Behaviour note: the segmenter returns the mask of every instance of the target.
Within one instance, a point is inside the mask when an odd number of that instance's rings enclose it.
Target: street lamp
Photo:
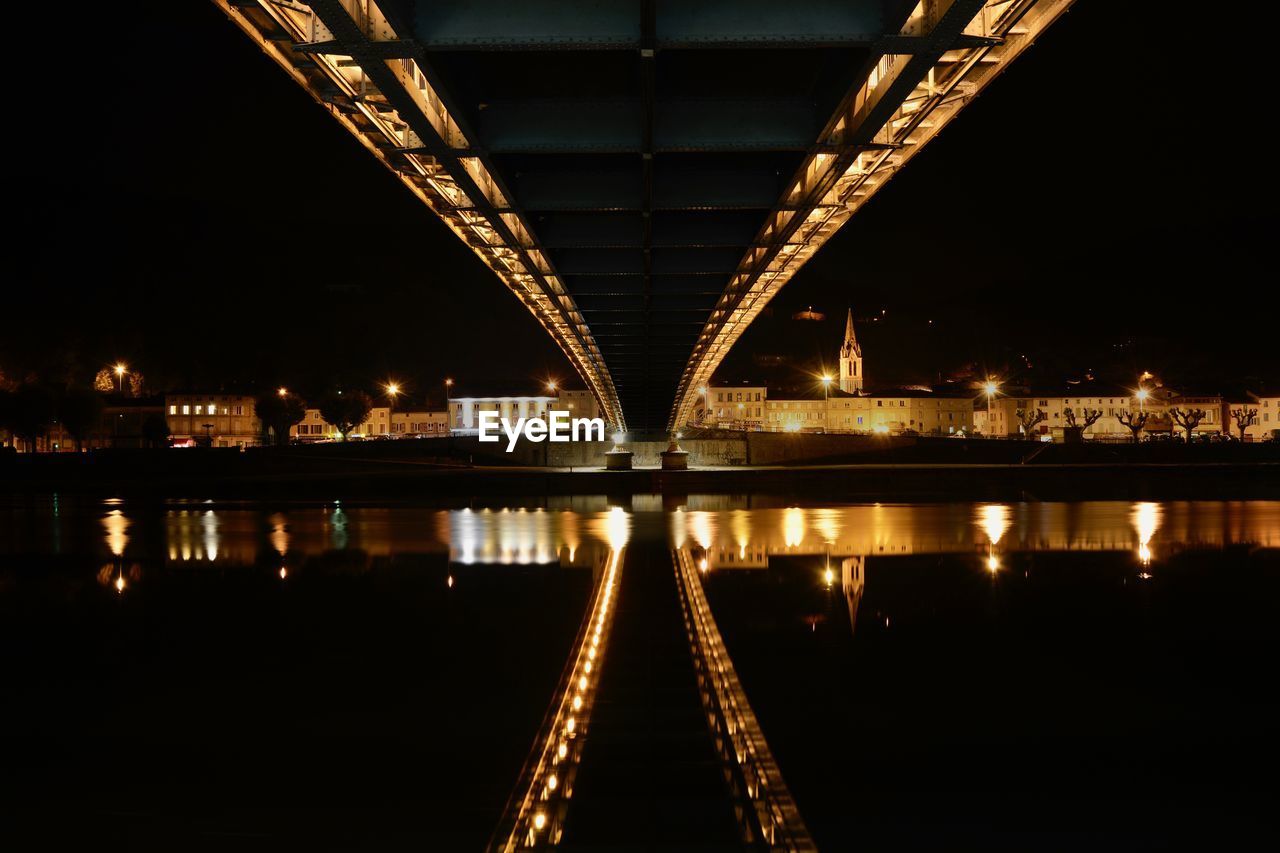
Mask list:
[[[279,397],[283,398],[287,397],[289,392],[287,388],[281,385],[277,392]]]
[[[992,379],[988,378],[984,385],[984,390],[986,398],[987,426],[987,431],[989,436],[995,435],[992,422],[992,405],[994,396],[999,392],[999,384]]]
[[[1140,410],[1145,410],[1145,403],[1150,395],[1149,389],[1142,388],[1140,386],[1135,395],[1140,405]]]
[[[118,383],[118,392],[123,394],[123,378],[127,372],[127,366],[123,363],[117,363],[114,367],[114,372],[116,375]]]
[[[557,390],[557,383],[553,380],[546,382],[546,388],[549,393],[554,394]]]
[[[449,391],[454,381],[450,378],[446,377],[444,380],[444,388],[445,392],[444,407],[446,418],[446,423],[448,423],[450,419],[449,408]]]
[[[390,399],[390,407],[391,411],[394,411],[396,400],[401,392],[401,387],[396,381],[388,381],[385,386],[385,391]]]
[[[823,374],[821,380],[824,391],[823,429],[824,434],[827,430],[827,422],[829,414],[829,404],[828,399],[830,386],[833,380],[832,376],[828,374]]]

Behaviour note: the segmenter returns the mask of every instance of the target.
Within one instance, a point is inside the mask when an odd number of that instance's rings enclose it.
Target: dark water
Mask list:
[[[1161,849],[1193,841],[1231,847],[1272,826],[1280,752],[1275,684],[1280,573],[1280,502],[772,506],[768,500],[693,496],[679,506],[641,497],[620,508],[598,497],[522,506],[440,510],[405,505],[32,502],[0,506],[0,664],[3,668],[2,848],[59,849],[71,841],[137,849],[478,849],[531,840],[580,850],[611,846],[731,849],[772,822],[780,840],[832,849]]]

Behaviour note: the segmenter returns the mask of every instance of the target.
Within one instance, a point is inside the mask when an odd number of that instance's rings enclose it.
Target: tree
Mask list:
[[[144,443],[149,447],[165,447],[168,442],[171,432],[167,421],[163,415],[158,413],[151,413],[142,423],[141,430]]]
[[[1031,430],[1038,424],[1046,420],[1048,415],[1041,409],[1037,408],[1033,410],[1016,409],[1015,414],[1019,421],[1027,438],[1031,438]]]
[[[1063,413],[1069,427],[1074,428],[1078,427],[1084,430],[1086,430],[1102,417],[1102,411],[1099,409],[1084,408],[1079,415],[1071,408],[1069,407],[1064,409]],[[1079,423],[1081,416],[1083,419],[1083,424]]]
[[[283,446],[288,444],[290,428],[304,419],[306,408],[305,401],[296,395],[273,392],[260,395],[255,401],[255,413],[261,422],[264,438],[268,437],[269,431],[274,431],[276,445]]]
[[[1185,431],[1187,443],[1190,443],[1194,429],[1206,416],[1205,410],[1197,408],[1184,411],[1176,407],[1169,410],[1173,421]]]
[[[1240,438],[1242,442],[1246,440],[1247,427],[1257,422],[1257,408],[1246,409],[1242,408],[1233,410],[1232,409],[1231,414],[1240,432]]]
[[[104,393],[111,393],[116,391],[117,383],[115,376],[112,370],[108,368],[102,368],[96,373],[93,385],[94,390]]]
[[[333,426],[339,432],[344,442],[352,430],[366,420],[372,408],[372,401],[368,394],[360,391],[349,390],[345,392],[341,391],[328,395],[321,400],[318,407],[323,420]]]
[[[1131,431],[1133,439],[1133,443],[1137,444],[1139,440],[1138,436],[1145,426],[1149,416],[1146,411],[1137,411],[1139,412],[1131,411],[1118,413],[1116,417],[1120,424],[1124,425]]]
[[[27,452],[36,452],[36,443],[39,437],[45,434],[54,417],[54,398],[45,388],[29,384],[21,387],[12,396],[12,411],[9,416],[10,429],[26,443]]]
[[[72,389],[63,395],[57,404],[57,416],[75,442],[77,452],[83,451],[84,438],[100,423],[105,406],[100,394],[88,389]]]

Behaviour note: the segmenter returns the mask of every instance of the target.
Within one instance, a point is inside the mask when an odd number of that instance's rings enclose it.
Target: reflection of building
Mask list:
[[[192,446],[206,442],[213,447],[243,447],[257,445],[261,437],[261,425],[255,414],[254,398],[244,394],[167,394],[164,403],[167,423],[175,446]]]

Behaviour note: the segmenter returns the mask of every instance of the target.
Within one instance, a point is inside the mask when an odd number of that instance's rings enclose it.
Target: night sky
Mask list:
[[[30,57],[32,96],[20,110],[11,102],[10,154],[3,177],[14,223],[5,228],[9,271],[0,330],[0,368],[6,376],[86,381],[104,363],[122,359],[143,370],[152,388],[263,388],[284,382],[311,392],[334,382],[369,383],[394,374],[418,392],[436,389],[444,375],[484,387],[571,375],[566,361],[526,310],[466,248],[208,2],[99,6],[78,23],[86,41]],[[872,381],[925,381],[969,365],[988,370],[1066,379],[1086,370],[1121,378],[1149,368],[1170,381],[1199,385],[1280,376],[1275,310],[1265,311],[1277,228],[1274,142],[1256,120],[1270,70],[1265,50],[1234,49],[1219,58],[1181,52],[1193,37],[1182,14],[1152,21],[1149,5],[1082,1],[926,149],[794,279],[730,356],[731,370],[749,372],[753,353],[776,353],[804,366],[834,353],[848,305],[864,321],[884,310],[884,321],[862,323],[865,355]],[[789,316],[809,304],[831,317],[817,336]],[[48,22],[20,20],[14,32],[37,32]]]

